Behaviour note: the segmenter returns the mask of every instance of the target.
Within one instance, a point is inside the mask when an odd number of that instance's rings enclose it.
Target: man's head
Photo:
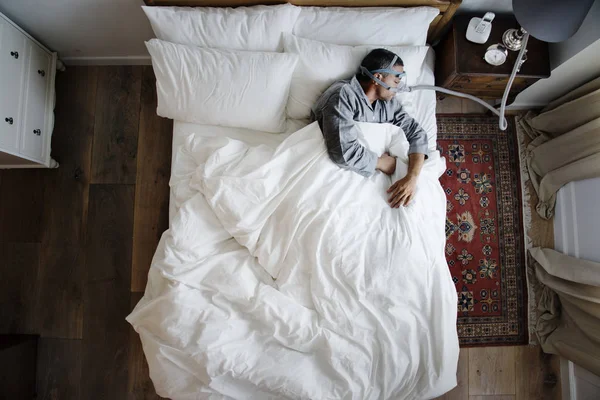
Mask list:
[[[359,81],[367,94],[367,91],[373,91],[376,99],[387,101],[391,100],[395,96],[395,92],[388,89],[383,85],[394,88],[400,84],[401,76],[404,71],[404,65],[402,59],[392,52],[383,48],[379,48],[371,51],[361,62],[361,67],[357,75]],[[372,78],[374,77],[385,84],[382,85]],[[369,71],[372,76],[369,76],[364,70]],[[390,72],[394,70],[396,73]],[[391,71],[388,72],[382,70]]]

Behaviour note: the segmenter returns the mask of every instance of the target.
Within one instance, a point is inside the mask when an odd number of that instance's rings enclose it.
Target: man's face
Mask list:
[[[393,88],[397,87],[400,83],[400,78],[391,74],[387,74],[387,76],[383,77],[383,74],[378,73],[374,75],[388,85]],[[377,95],[379,99],[385,101],[389,101],[393,99],[396,93],[384,88],[381,85],[377,85]],[[394,70],[400,73],[404,71],[404,67],[398,65],[393,67],[393,71]]]

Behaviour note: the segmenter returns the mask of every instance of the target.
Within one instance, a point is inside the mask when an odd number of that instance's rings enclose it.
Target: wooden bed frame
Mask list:
[[[284,0],[144,0],[147,5],[152,6],[199,6],[230,7],[260,5],[267,5],[282,4],[288,2],[295,5],[302,6],[318,6],[325,7],[329,6],[356,7],[405,7],[428,6],[438,8],[441,12],[431,23],[429,29],[427,42],[431,44],[437,43],[446,29],[460,4],[462,0],[292,0],[288,1]]]

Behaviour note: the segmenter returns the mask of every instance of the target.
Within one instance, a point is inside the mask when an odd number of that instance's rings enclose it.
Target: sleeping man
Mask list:
[[[352,79],[335,82],[322,94],[312,108],[311,117],[313,121],[317,121],[323,133],[328,153],[332,161],[339,166],[353,171],[367,177],[372,175],[377,170],[389,175],[394,173],[396,166],[396,159],[386,153],[379,156],[359,143],[356,121],[363,122],[390,123],[402,128],[410,145],[408,174],[396,182],[388,189],[390,206],[394,208],[409,204],[414,194],[417,179],[427,155],[428,143],[426,132],[403,109],[395,95],[404,73],[403,61],[394,53],[385,49],[374,49],[361,62],[360,70]]]

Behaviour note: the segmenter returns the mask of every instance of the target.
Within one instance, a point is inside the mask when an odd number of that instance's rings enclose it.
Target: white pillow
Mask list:
[[[303,7],[294,27],[293,34],[297,36],[329,43],[344,45],[425,45],[430,24],[439,13],[438,8],[428,7],[398,8],[351,8],[329,7],[325,8],[313,7]]]
[[[205,47],[253,51],[281,51],[281,36],[283,32],[291,32],[301,8],[288,4],[274,6],[263,6],[228,8],[198,7],[142,7],[147,16],[158,39],[181,44],[194,45]]]
[[[372,50],[379,47],[384,47],[400,56],[404,63],[404,68],[407,75],[407,82],[410,87],[417,84],[428,48],[427,46],[345,46],[325,43],[297,37],[293,35],[284,34],[284,45],[285,53],[298,54],[299,60],[293,75],[287,107],[287,116],[294,119],[304,119],[310,117],[311,108],[322,93],[333,83],[338,80],[351,78],[357,71],[363,58]]]
[[[292,54],[274,53],[242,52],[204,48],[175,44],[152,38],[146,45],[151,55],[153,67],[157,81],[158,115],[182,121],[213,125],[245,128],[274,133],[282,132],[286,129],[285,110],[292,75],[297,61],[297,56]]]

